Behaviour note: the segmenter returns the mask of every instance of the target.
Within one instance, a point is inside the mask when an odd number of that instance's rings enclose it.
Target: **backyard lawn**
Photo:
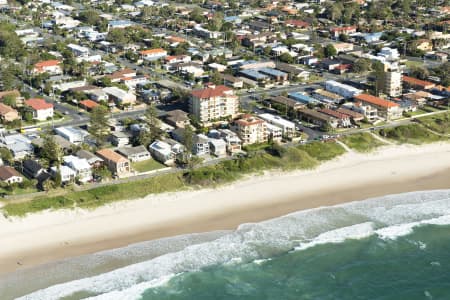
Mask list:
[[[163,168],[166,166],[158,162],[153,159],[148,159],[150,160],[147,160],[139,162],[133,162],[132,161],[131,166],[135,171],[140,172],[145,172]]]

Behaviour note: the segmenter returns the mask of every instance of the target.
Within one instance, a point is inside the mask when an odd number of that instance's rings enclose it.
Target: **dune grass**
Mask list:
[[[386,144],[378,140],[369,133],[365,132],[363,133],[359,133],[345,136],[341,137],[341,139],[340,140],[350,148],[358,152],[370,152],[381,146],[386,145]]]

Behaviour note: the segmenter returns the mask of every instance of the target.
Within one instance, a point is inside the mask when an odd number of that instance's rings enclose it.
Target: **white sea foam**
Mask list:
[[[164,283],[175,274],[197,270],[204,267],[235,261],[252,262],[286,252],[296,247],[300,250],[324,243],[339,243],[349,239],[359,239],[375,234],[384,239],[393,239],[412,232],[414,227],[427,224],[445,225],[450,223],[450,190],[420,192],[394,195],[331,207],[325,207],[292,213],[282,217],[254,224],[243,224],[236,230],[213,241],[189,246],[180,251],[163,255],[145,262],[135,264],[96,276],[59,284],[35,292],[18,299],[37,300],[46,300],[59,299],[79,292],[86,291],[98,295],[91,299],[137,299],[142,292],[149,287]]]
[[[321,244],[336,243],[340,243],[346,240],[351,239],[361,239],[372,235],[374,231],[374,224],[371,222],[367,222],[359,224],[336,229],[321,234],[311,241],[303,243],[296,247],[295,246],[295,250],[304,250]]]

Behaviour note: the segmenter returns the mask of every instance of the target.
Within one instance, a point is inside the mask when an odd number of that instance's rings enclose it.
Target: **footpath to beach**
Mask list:
[[[450,188],[450,143],[436,143],[420,146],[388,146],[380,148],[375,153],[365,154],[349,152],[312,170],[287,173],[271,172],[264,175],[251,177],[221,188],[153,195],[138,200],[117,202],[92,211],[77,209],[37,213],[23,218],[6,218],[0,215],[0,239],[5,247],[0,247],[0,273],[8,273],[17,269],[79,255],[125,246],[131,243],[163,237],[195,232],[201,232],[225,229],[232,229],[243,223],[260,221],[303,209],[324,206],[389,194],[421,190]]]

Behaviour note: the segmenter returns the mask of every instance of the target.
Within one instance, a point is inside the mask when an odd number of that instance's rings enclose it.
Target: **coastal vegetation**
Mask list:
[[[450,120],[448,114],[444,115],[440,114],[438,115],[434,115],[421,118],[417,119],[419,123],[428,128],[438,133],[443,134],[450,134]]]
[[[419,144],[430,143],[439,141],[448,140],[448,138],[443,137],[436,134],[432,132],[423,126],[419,124],[409,124],[391,128],[385,128],[379,130],[379,134],[383,137],[394,140],[400,143],[414,144],[418,145]]]
[[[358,152],[370,152],[381,146],[386,145],[386,144],[377,139],[372,135],[369,133],[356,133],[358,134],[346,135],[348,136],[343,136],[340,140],[350,148]]]
[[[243,176],[268,170],[280,170],[311,169],[319,165],[321,161],[330,160],[344,153],[344,149],[337,143],[330,143],[314,142],[307,145],[285,148],[275,144],[260,152],[255,152],[247,156],[221,162],[213,166],[205,166],[185,171],[169,174],[160,175],[141,180],[99,187],[83,191],[71,192],[64,195],[37,198],[27,202],[15,203],[8,203],[3,208],[4,214],[8,216],[23,216],[28,213],[38,212],[49,209],[73,208],[77,207],[84,208],[93,208],[117,201],[133,198],[139,198],[148,195],[181,190],[190,187],[212,187],[232,182],[243,177]]]

